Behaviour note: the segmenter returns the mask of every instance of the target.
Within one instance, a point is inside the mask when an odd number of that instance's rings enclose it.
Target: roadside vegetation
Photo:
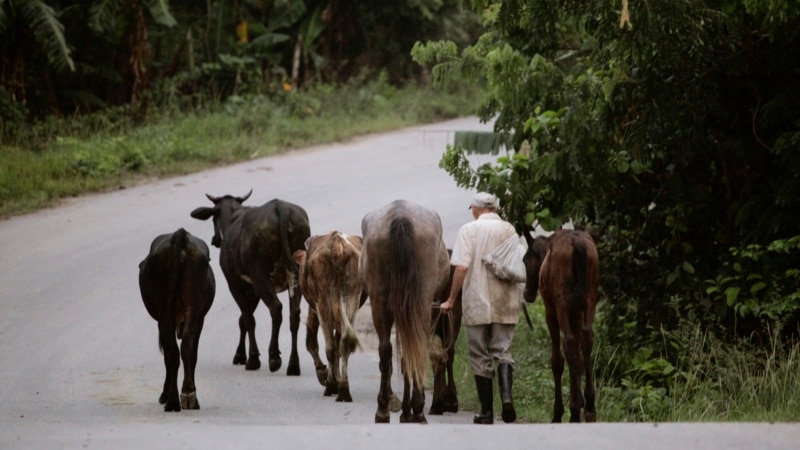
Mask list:
[[[595,366],[598,422],[796,422],[800,414],[800,384],[796,381],[800,368],[800,345],[785,345],[776,334],[769,346],[755,346],[744,341],[737,344],[725,342],[698,328],[661,333],[661,347],[641,347],[632,361],[626,358],[630,342],[610,342],[602,335],[596,335],[594,360]],[[534,328],[530,329],[521,314],[511,350],[516,363],[513,390],[518,423],[547,423],[551,422],[554,391],[552,373],[550,369],[550,340],[544,319],[544,308],[540,298],[527,306]],[[480,407],[477,397],[473,374],[469,368],[465,334],[462,330],[456,343],[454,369],[461,410],[478,411]],[[568,368],[565,368],[562,384],[565,407],[568,400]],[[495,395],[494,408],[498,421],[501,404],[495,376],[494,385]],[[677,354],[677,366],[667,359],[657,355],[661,352]],[[568,409],[563,417],[564,423],[570,419]],[[598,320],[602,321],[603,307],[601,303]]]
[[[318,84],[301,89],[279,88],[269,93],[231,96],[220,102],[210,102],[190,111],[178,104],[168,105],[153,111],[145,119],[134,122],[125,107],[72,118],[52,118],[17,132],[11,142],[0,147],[4,163],[0,169],[0,217],[28,212],[55,204],[62,199],[87,193],[122,188],[155,178],[184,174],[208,168],[266,156],[309,145],[346,140],[354,136],[464,116],[475,109],[480,90],[461,83],[444,90],[433,90],[425,84],[412,83],[399,87],[393,87],[383,75],[358,77],[340,85]]]
[[[482,118],[494,117],[497,139],[463,136],[447,149],[439,163],[461,187],[492,192],[500,198],[501,214],[520,229],[535,223],[551,231],[569,222],[592,233],[600,256],[601,295],[596,323],[595,373],[598,379],[598,418],[611,421],[742,420],[797,420],[797,360],[800,326],[800,225],[793,214],[800,206],[800,101],[800,40],[798,3],[790,0],[684,0],[663,2],[523,0],[505,1],[484,0],[469,2],[487,29],[467,47],[445,40],[421,40],[412,51],[415,60],[431,69],[433,83],[462,78],[487,87],[488,95],[478,111]],[[541,322],[532,335],[520,324],[515,340],[517,361],[533,366],[517,371],[526,381],[514,387],[519,401],[536,403],[531,420],[548,420],[552,396],[549,378],[549,342]],[[477,168],[469,165],[470,152],[496,152],[498,158]],[[462,391],[471,396],[475,389],[468,378]]]

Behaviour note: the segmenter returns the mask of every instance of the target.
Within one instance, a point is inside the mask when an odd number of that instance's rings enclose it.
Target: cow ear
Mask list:
[[[201,220],[206,220],[214,215],[214,209],[207,207],[198,207],[190,213],[191,217]]]
[[[299,265],[303,265],[305,261],[307,254],[308,253],[304,250],[298,250],[294,252],[293,257],[295,262]]]

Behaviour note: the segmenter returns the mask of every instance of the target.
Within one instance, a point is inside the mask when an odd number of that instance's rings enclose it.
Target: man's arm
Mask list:
[[[455,306],[455,301],[456,303],[458,293],[461,289],[467,272],[467,267],[465,266],[455,265],[450,292],[448,299],[444,303],[440,304],[440,309],[445,310],[449,309]]]

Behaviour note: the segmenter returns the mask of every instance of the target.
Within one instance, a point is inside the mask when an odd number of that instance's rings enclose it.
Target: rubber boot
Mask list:
[[[505,423],[513,423],[516,419],[516,415],[513,404],[512,392],[513,378],[513,367],[509,364],[500,364],[498,367],[498,377],[501,401],[502,403],[502,418]]]
[[[493,407],[493,379],[475,375],[476,386],[479,400],[481,404],[481,412],[473,417],[473,423],[478,424],[494,424]]]

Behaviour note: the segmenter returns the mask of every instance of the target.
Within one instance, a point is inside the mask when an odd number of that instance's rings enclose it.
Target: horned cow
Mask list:
[[[211,244],[220,248],[220,265],[228,284],[229,289],[241,312],[239,322],[240,334],[239,343],[233,360],[233,364],[244,364],[247,370],[258,370],[261,364],[255,334],[255,321],[254,312],[261,298],[270,311],[272,322],[271,337],[269,347],[269,370],[275,372],[283,365],[278,343],[283,307],[276,293],[288,290],[290,302],[290,328],[292,339],[292,348],[286,375],[301,375],[297,348],[297,334],[300,322],[301,292],[298,285],[298,267],[293,258],[293,252],[304,248],[304,244],[310,233],[308,215],[301,206],[278,199],[274,199],[258,207],[246,207],[242,205],[252,194],[252,190],[245,197],[236,197],[229,195],[218,197],[205,194],[215,206],[195,208],[190,215],[198,220],[206,220],[213,217],[214,232]],[[245,336],[249,337],[250,352],[246,353]]]

